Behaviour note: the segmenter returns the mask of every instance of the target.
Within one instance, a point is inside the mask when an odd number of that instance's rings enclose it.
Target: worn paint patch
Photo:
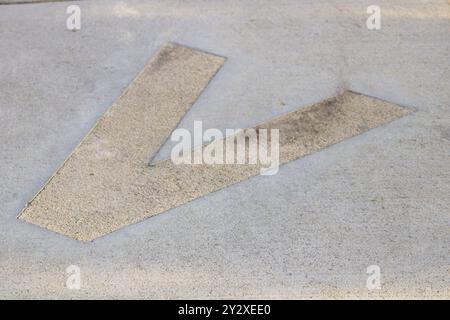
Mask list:
[[[174,165],[169,159],[148,167],[148,156],[155,154],[225,60],[221,57],[172,44],[162,48],[148,64],[143,71],[99,121],[93,129],[46,185],[22,212],[19,218],[82,241],[89,241],[123,227],[137,222],[238,182],[259,174],[260,165]],[[311,106],[302,108],[259,125],[254,129],[275,128],[280,130],[280,163],[282,164],[314,152],[407,114],[409,110],[390,103],[351,92],[347,92],[339,96]]]

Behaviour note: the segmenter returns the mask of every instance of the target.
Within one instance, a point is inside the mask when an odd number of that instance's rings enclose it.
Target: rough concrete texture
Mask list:
[[[29,4],[34,3],[51,2],[55,2],[59,1],[64,2],[64,1],[68,2],[72,0],[0,0],[0,5],[5,4]]]
[[[176,165],[169,159],[149,167],[147,163],[148,153],[153,154],[157,151],[214,73],[222,65],[223,59],[179,46],[170,45],[164,47],[103,117],[44,188],[28,205],[20,216],[21,220],[36,224],[82,241],[89,241],[128,225],[186,203],[195,199],[259,174],[264,165],[260,163],[237,164],[234,157],[233,164],[199,165],[188,164]],[[283,164],[309,154],[407,114],[410,110],[379,100],[347,91],[337,97],[287,114],[259,125],[254,129],[279,129],[279,163]],[[192,159],[202,155],[202,148],[192,151]],[[236,150],[237,136],[228,137]],[[223,148],[223,139],[212,143]]]
[[[245,298],[340,298],[357,297],[380,298],[405,297],[449,298],[450,224],[450,127],[449,54],[450,15],[447,1],[376,1],[382,10],[382,25],[379,31],[366,30],[367,6],[374,3],[357,0],[339,1],[232,1],[222,2],[172,1],[78,1],[82,11],[82,29],[76,33],[65,30],[65,2],[0,7],[0,260],[0,296],[4,298]],[[255,177],[89,243],[82,243],[16,219],[18,213],[55,171],[162,44],[173,41],[228,57],[227,61],[179,126],[191,128],[193,120],[203,120],[204,128],[246,128],[270,118],[335,95],[342,87],[418,110],[408,116],[282,166],[277,175]],[[81,290],[66,289],[66,268],[73,264],[80,266],[82,279]],[[381,267],[381,289],[370,291],[366,287],[368,265]]]

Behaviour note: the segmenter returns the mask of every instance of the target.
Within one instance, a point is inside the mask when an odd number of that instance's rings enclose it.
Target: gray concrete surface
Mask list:
[[[27,4],[36,3],[51,2],[64,1],[69,2],[72,0],[0,0],[0,5],[4,5],[19,4]]]
[[[382,30],[370,31],[365,27],[366,9],[373,1],[310,1],[269,2],[87,1],[79,2],[82,12],[82,29],[76,33],[65,30],[66,3],[50,3],[0,6],[0,220],[0,298],[291,298],[406,297],[449,298],[450,276],[450,173],[449,6],[447,1],[376,1],[382,10]],[[228,57],[226,65],[189,112],[180,126],[190,128],[193,120],[202,119],[205,127],[229,128],[250,126],[273,116],[331,96],[344,87],[417,109],[412,115],[286,165],[275,176],[254,178],[87,244],[83,244],[16,219],[17,214],[83,137],[95,121],[118,96],[159,46],[168,40],[196,47]],[[80,290],[66,289],[66,267],[77,264],[81,268],[82,286]],[[366,287],[366,267],[379,264],[381,271],[381,290],[369,291]]]

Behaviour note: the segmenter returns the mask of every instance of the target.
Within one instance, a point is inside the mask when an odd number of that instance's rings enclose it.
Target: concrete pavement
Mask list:
[[[81,31],[71,32],[66,29],[66,2],[0,6],[0,285],[0,298],[335,298],[359,297],[380,298],[404,297],[449,298],[450,278],[450,98],[449,81],[450,17],[448,1],[376,1],[382,10],[382,29],[369,31],[366,27],[368,1],[249,1],[243,2],[151,1],[81,1]],[[201,119],[206,127],[225,128],[248,127],[301,106],[320,101],[348,88],[417,110],[409,116],[283,166],[276,176],[255,178],[230,187],[87,244],[83,244],[16,219],[17,214],[79,142],[100,115],[108,108],[161,44],[171,41],[227,56],[227,62],[179,126],[191,129],[194,120]],[[66,288],[66,267],[78,264],[83,285],[79,291]],[[381,267],[381,290],[368,290],[366,284],[370,264]],[[159,156],[166,159],[171,149],[167,144]]]

